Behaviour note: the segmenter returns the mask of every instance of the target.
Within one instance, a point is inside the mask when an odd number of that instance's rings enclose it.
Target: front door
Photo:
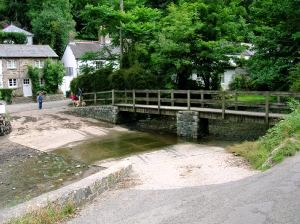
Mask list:
[[[32,89],[30,79],[23,79],[23,93],[24,97],[28,97],[32,96]]]

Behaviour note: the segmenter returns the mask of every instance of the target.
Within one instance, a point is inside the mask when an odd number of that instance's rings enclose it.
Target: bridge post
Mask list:
[[[199,112],[193,111],[181,111],[177,112],[177,135],[181,137],[193,139],[197,139],[204,136],[208,134],[209,130],[209,126],[208,119],[199,118]]]
[[[112,107],[115,103],[115,93],[113,88],[112,93]]]
[[[225,91],[222,91],[222,119],[225,119],[225,112],[226,108],[225,101]]]
[[[157,95],[158,99],[158,113],[160,114],[161,98],[161,97],[160,93],[161,94],[159,89],[157,93],[158,97]]]
[[[135,94],[135,90],[132,90],[133,104],[133,109],[135,112],[135,103],[136,99],[134,98],[136,98]]]
[[[268,128],[269,126],[269,108],[270,110],[269,102],[270,94],[271,93],[267,92],[265,98],[265,122],[267,126]]]
[[[146,102],[148,106],[149,104],[149,90],[146,90]]]
[[[171,105],[173,108],[174,104],[174,90],[172,88],[171,93]]]
[[[191,108],[191,97],[190,90],[188,90],[187,93],[187,109],[190,110]]]

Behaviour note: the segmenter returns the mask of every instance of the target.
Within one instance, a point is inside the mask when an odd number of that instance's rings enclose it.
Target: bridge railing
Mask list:
[[[292,98],[300,100],[300,93],[288,92],[272,92],[250,91],[221,91],[199,90],[112,90],[110,91],[87,93],[83,93],[83,100],[89,104],[100,105],[129,104],[133,107],[137,105],[156,105],[159,111],[163,106],[178,107],[185,107],[185,109],[190,110],[195,107],[200,108],[213,108],[222,110],[222,116],[225,116],[226,110],[249,111],[264,112],[267,121],[269,118],[269,113],[289,113],[289,108],[288,103]]]

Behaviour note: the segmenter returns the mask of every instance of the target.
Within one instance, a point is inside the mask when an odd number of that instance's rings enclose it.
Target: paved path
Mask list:
[[[25,104],[16,104],[8,105],[6,106],[6,110],[10,113],[22,112],[27,111],[38,110],[38,104],[36,103],[27,103]],[[60,108],[65,107],[71,102],[68,98],[67,100],[56,101],[44,102],[43,105],[43,109]]]
[[[109,192],[100,198],[97,198],[92,204],[88,205],[80,212],[79,216],[68,223],[72,224],[76,223],[89,224],[185,224],[294,224],[300,224],[300,153],[296,156],[288,159],[284,162],[271,170],[239,181],[224,184],[199,187],[168,190],[143,190],[123,189]]]

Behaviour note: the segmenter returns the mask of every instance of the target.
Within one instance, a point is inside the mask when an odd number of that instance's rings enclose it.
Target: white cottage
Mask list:
[[[70,84],[73,79],[80,75],[80,71],[83,66],[89,66],[98,69],[111,61],[114,55],[118,55],[120,51],[119,48],[115,48],[109,43],[101,41],[100,42],[96,41],[71,41],[67,46],[65,50],[64,54],[62,58],[62,62],[66,69],[66,73],[64,79],[63,77],[63,82],[60,88],[65,95],[67,91],[70,91]],[[102,54],[99,54],[96,58],[92,60],[86,60],[82,58],[89,53],[98,53],[102,51]]]
[[[241,44],[244,45],[249,46],[250,50],[246,50],[241,53],[242,54],[236,55],[227,55],[231,58],[229,63],[230,67],[226,69],[224,73],[221,76],[221,86],[223,90],[227,90],[229,89],[229,85],[234,79],[237,75],[247,75],[247,71],[243,68],[238,67],[238,66],[235,61],[236,58],[240,59],[249,60],[254,54],[255,52],[250,48],[253,48],[253,45],[244,43]]]
[[[14,25],[12,24],[10,25],[1,31],[6,32],[11,32],[22,33],[26,35],[27,39],[27,45],[32,45],[33,43],[33,36],[35,36],[31,33]]]

